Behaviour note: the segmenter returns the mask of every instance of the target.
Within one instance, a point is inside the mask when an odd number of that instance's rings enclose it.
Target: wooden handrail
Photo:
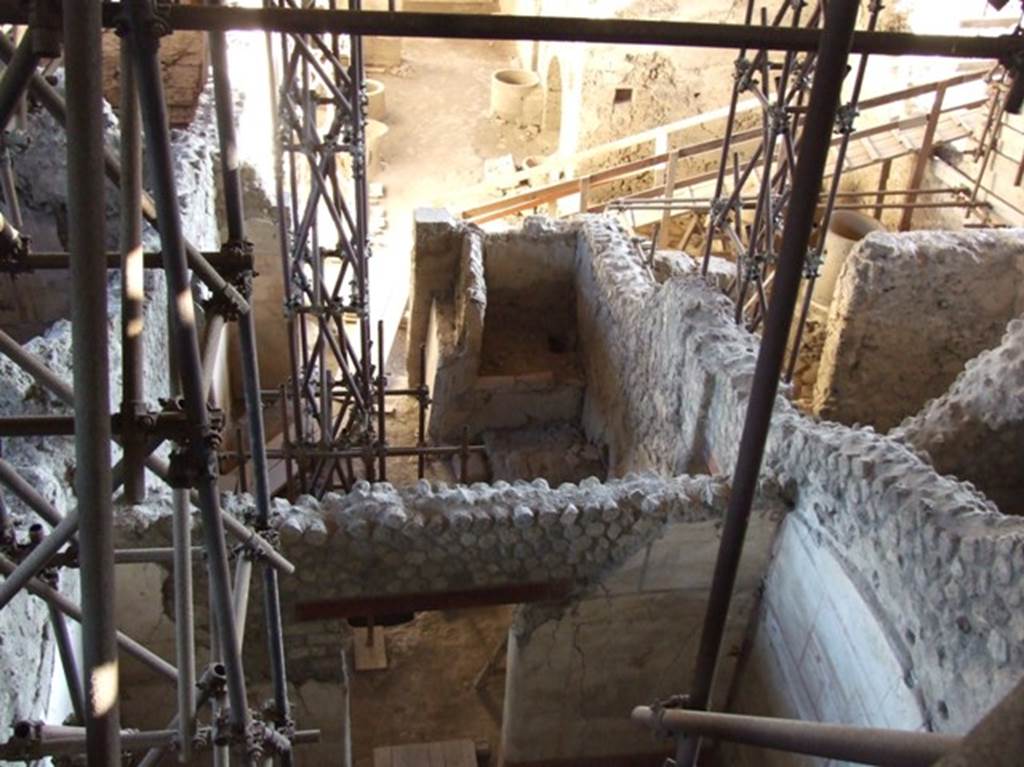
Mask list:
[[[725,120],[728,115],[728,108],[722,108],[690,116],[674,122],[653,128],[565,156],[552,156],[539,165],[502,176],[496,180],[480,185],[480,195],[486,194],[486,190],[494,188],[512,188],[535,177],[560,172],[585,160],[652,141],[664,140],[670,134],[689,129],[719,120]],[[737,116],[761,108],[760,102],[756,99],[749,99],[737,103]]]
[[[718,138],[624,163],[586,175],[560,181],[471,208],[463,209],[460,215],[465,219],[481,223],[552,202],[566,196],[578,194],[584,186],[589,196],[595,187],[666,165],[673,155],[679,158],[698,155],[721,147],[723,139]],[[665,137],[672,133],[725,118],[727,109],[719,109],[693,116],[611,142],[510,175],[487,186],[512,187],[539,175],[551,174],[584,160]],[[939,80],[862,100],[859,105],[860,110],[871,109],[983,79],[991,69],[979,69]],[[916,117],[875,127],[854,134],[854,139],[923,124],[928,117]],[[761,135],[760,129],[737,133],[732,140],[738,143],[750,142]],[[760,109],[760,104],[755,98],[738,103],[737,114]],[[691,185],[703,175],[677,181],[675,188]],[[977,101],[942,111],[973,108]]]
[[[928,116],[918,116],[901,121],[900,127],[894,129],[894,124],[883,125],[870,129],[866,129],[864,133],[869,135],[924,126],[928,120]],[[908,148],[901,153],[873,158],[867,162],[854,165],[846,165],[843,171],[859,170],[915,154],[916,150]],[[675,188],[697,185],[714,179],[718,174],[711,172],[690,177],[677,183]],[[663,187],[654,187],[631,194],[621,200],[639,200],[655,198],[663,191]],[[973,109],[985,104],[986,100],[979,100],[942,111],[944,114],[948,112]],[[588,207],[587,212],[600,212],[610,205],[615,205],[613,201]],[[830,179],[836,168],[826,169],[824,179]],[[851,140],[866,137],[854,135]],[[961,138],[967,135],[965,128],[965,134],[955,138]],[[865,196],[872,196],[868,191]],[[835,139],[833,145],[839,142]]]
[[[632,161],[587,175],[593,187],[623,178],[666,163],[673,154],[679,158],[698,155],[721,147],[722,138],[710,140],[667,152]],[[462,216],[467,219],[474,219],[481,215],[511,207],[521,202],[531,200],[537,195],[548,195],[557,190],[563,190],[568,194],[577,193],[579,186],[579,177],[535,189],[474,208],[463,211]],[[759,128],[734,135],[734,142],[741,143],[755,139],[764,134]]]
[[[675,150],[652,157],[633,161],[589,175],[555,183],[463,212],[462,218],[480,224],[557,201],[563,197],[581,193],[585,179],[589,194],[595,188],[639,173],[649,168],[657,168],[667,163],[670,156],[689,157],[713,151],[721,147],[723,139],[719,138]],[[872,136],[921,127],[928,122],[928,115],[920,115],[855,131],[851,136],[851,142]],[[673,191],[715,179],[717,170],[678,179],[673,186]],[[985,98],[954,106],[942,108],[940,114],[972,110],[986,104]],[[749,143],[762,135],[759,129],[734,134],[733,142],[737,144]],[[655,195],[663,191],[661,186],[632,194],[629,199]],[[868,167],[892,158],[883,156],[861,167]],[[589,212],[603,209],[602,205],[585,206]],[[832,142],[835,147],[842,139],[837,136]]]
[[[990,68],[974,70],[948,78],[916,86],[912,86],[901,90],[866,99],[861,99],[858,106],[859,110],[870,109],[942,90],[946,90],[961,85],[983,79],[991,72]]]

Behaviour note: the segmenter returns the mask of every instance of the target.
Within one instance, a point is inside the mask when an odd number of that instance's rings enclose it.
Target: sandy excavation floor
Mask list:
[[[366,74],[385,83],[388,133],[381,146],[381,169],[370,181],[383,186],[384,198],[373,200],[371,222],[374,257],[371,263],[372,304],[383,308],[390,328],[396,326],[407,296],[414,210],[421,206],[447,206],[484,179],[484,161],[511,154],[516,161],[554,151],[554,142],[539,136],[536,130],[526,130],[488,116],[491,74],[496,70],[517,64],[513,44],[505,42],[404,39],[402,66]]]
[[[492,755],[498,752],[504,684],[504,662],[487,675],[479,690],[474,688],[474,681],[505,637],[511,616],[511,607],[491,607],[470,610],[422,613],[412,623],[385,629],[389,659],[389,670],[353,673],[351,706],[354,767],[373,767],[373,747],[456,739],[488,742]]]

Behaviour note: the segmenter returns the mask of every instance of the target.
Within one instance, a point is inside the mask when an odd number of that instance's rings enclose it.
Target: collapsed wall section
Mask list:
[[[971,231],[921,231],[901,234],[873,233],[861,241],[849,255],[838,280],[828,319],[828,327],[814,394],[813,410],[821,416],[849,424],[864,423],[885,431],[919,410],[930,399],[939,396],[951,385],[968,360],[999,342],[1008,321],[1024,311],[1024,239],[1020,230],[975,230]]]
[[[939,473],[953,475],[973,483],[998,505],[1004,513],[1024,514],[1021,498],[1024,488],[1020,468],[1020,452],[1024,439],[1024,320],[1017,319],[1010,322],[1001,343],[970,361],[948,391],[927,403],[922,411],[906,420],[889,434],[925,453]]]

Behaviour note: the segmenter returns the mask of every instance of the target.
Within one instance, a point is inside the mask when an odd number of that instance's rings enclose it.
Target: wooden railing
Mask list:
[[[609,168],[551,183],[486,203],[462,208],[459,213],[465,220],[480,224],[544,206],[555,206],[567,198],[579,198],[576,210],[583,212],[600,210],[604,204],[592,204],[594,192],[601,187],[633,178],[645,173],[660,172],[665,183],[630,195],[636,197],[672,196],[676,190],[713,180],[718,172],[713,171],[677,178],[679,160],[722,151],[723,138],[712,139],[670,150],[666,147],[672,134],[725,119],[728,111],[724,108],[687,118],[592,148],[567,157],[552,159],[540,165],[504,177],[488,184],[488,188],[513,188],[518,185],[556,177],[561,174],[573,173],[583,164],[625,149],[636,148],[654,141],[654,153],[646,157],[621,163]],[[947,92],[957,86],[984,79],[990,70],[983,69],[861,100],[858,111],[863,112],[932,93],[936,95],[931,111],[927,114],[886,123],[853,132],[851,140],[856,141],[891,132],[925,127],[925,137],[934,140],[939,121],[945,115],[955,112],[968,112],[986,103],[984,99],[948,106],[944,103]],[[758,128],[734,133],[731,143],[738,148],[760,140],[763,132]],[[737,115],[759,110],[761,102],[751,99],[738,103]],[[914,171],[915,176],[931,151],[930,145],[920,147],[918,164]],[[872,164],[883,164],[889,158],[879,153]],[[909,148],[900,153],[904,155],[912,152]]]

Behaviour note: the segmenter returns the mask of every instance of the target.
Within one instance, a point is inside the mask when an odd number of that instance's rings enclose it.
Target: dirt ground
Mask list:
[[[464,738],[487,743],[492,755],[499,751],[504,691],[504,644],[511,618],[511,605],[473,609],[419,613],[411,623],[383,628],[388,658],[388,669],[379,671],[351,671],[351,707],[353,767],[372,767],[374,747]],[[395,398],[386,417],[388,442],[397,445],[415,445],[419,411],[414,398]],[[405,372],[405,332],[403,327],[386,363],[390,386],[403,389],[408,384]],[[417,481],[417,460],[413,458],[389,460],[389,481],[399,487]],[[429,480],[456,481],[449,461],[427,461],[426,476]],[[477,688],[474,683],[497,651],[498,659]]]
[[[400,317],[406,300],[415,208],[427,206],[448,206],[461,199],[463,192],[483,182],[485,161],[511,154],[515,162],[554,151],[554,141],[531,130],[508,124],[489,115],[490,80],[493,71],[518,65],[513,42],[403,39],[403,65],[381,71],[368,70],[367,76],[385,83],[388,133],[381,146],[381,170],[369,180],[383,185],[384,199],[374,200],[371,220],[374,256],[371,266],[372,301],[378,306],[385,305],[384,316]]]
[[[487,742],[492,754],[498,754],[505,675],[503,660],[486,675],[478,690],[473,685],[507,634],[512,608],[501,606],[459,611],[420,613],[412,623],[384,629],[390,668],[382,671],[353,672],[351,684],[353,767],[372,767],[374,747],[462,738]]]

